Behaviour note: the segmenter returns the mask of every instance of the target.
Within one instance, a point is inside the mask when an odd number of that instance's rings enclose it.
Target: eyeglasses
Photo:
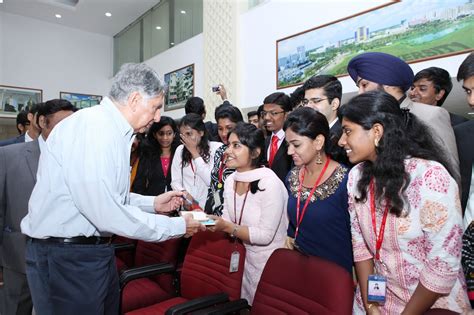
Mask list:
[[[304,106],[306,106],[310,103],[312,103],[316,105],[317,104],[325,100],[328,100],[328,98],[320,99],[322,98],[310,98],[312,99],[307,100],[309,99],[304,99],[302,102]]]
[[[271,111],[269,112],[265,111],[261,111],[261,115],[260,113],[261,118],[266,118],[264,117],[268,114],[273,118],[277,116],[278,114],[285,113],[285,111],[275,112],[277,111]]]

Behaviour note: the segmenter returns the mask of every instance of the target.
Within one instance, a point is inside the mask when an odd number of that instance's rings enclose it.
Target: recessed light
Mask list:
[[[174,42],[171,42],[171,45],[174,45]]]
[[[55,17],[59,19],[63,17],[59,14],[55,14]]]
[[[156,26],[157,31],[158,30],[161,30],[162,29],[161,26]]]
[[[186,11],[184,10],[179,11],[182,13],[180,14],[186,14]]]
[[[112,15],[110,12],[106,12],[105,15],[107,17],[111,17]]]

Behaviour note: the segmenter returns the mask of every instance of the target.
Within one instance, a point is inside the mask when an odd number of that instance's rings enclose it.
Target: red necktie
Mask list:
[[[269,166],[271,167],[277,151],[278,151],[278,137],[275,135],[273,135],[271,140],[271,144],[269,161]]]

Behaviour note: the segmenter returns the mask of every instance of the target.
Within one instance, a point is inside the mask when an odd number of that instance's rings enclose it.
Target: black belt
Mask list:
[[[102,237],[94,236],[88,237],[82,236],[78,236],[76,237],[66,238],[52,237],[45,239],[38,239],[32,238],[32,242],[42,243],[65,244],[74,244],[89,245],[110,244],[112,239],[112,237]]]

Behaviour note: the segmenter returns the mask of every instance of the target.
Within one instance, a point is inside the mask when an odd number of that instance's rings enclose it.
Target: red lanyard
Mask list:
[[[327,159],[325,164],[319,176],[316,181],[314,186],[311,191],[304,205],[302,210],[300,212],[300,201],[302,189],[302,185],[303,183],[306,170],[306,168],[304,168],[303,173],[300,179],[300,182],[298,192],[297,201],[296,224],[296,228],[294,237],[296,240],[297,234],[298,236],[299,227],[302,221],[305,214],[310,201],[315,191],[328,167],[330,160],[331,160],[329,156],[327,156]]]
[[[239,222],[238,220],[238,225],[241,225],[242,219],[243,214],[246,201],[250,187],[250,183],[249,185],[246,192],[243,203],[241,208]],[[234,187],[234,214],[235,222],[232,223],[237,224],[237,220],[236,205],[236,187]]]
[[[193,173],[193,177],[194,185],[196,185],[196,173],[191,159],[190,164],[190,166]]]
[[[218,184],[217,186],[219,189],[222,188],[222,182],[224,169],[225,163],[224,164],[225,158],[225,153],[224,153],[221,158],[221,159],[218,172]]]
[[[386,204],[380,228],[378,235],[376,229],[376,218],[375,193],[374,180],[372,179],[370,183],[370,203],[372,222],[375,238],[376,238],[375,257],[376,260],[380,260],[380,250],[383,242],[385,226],[388,214],[389,204],[387,201]]]

